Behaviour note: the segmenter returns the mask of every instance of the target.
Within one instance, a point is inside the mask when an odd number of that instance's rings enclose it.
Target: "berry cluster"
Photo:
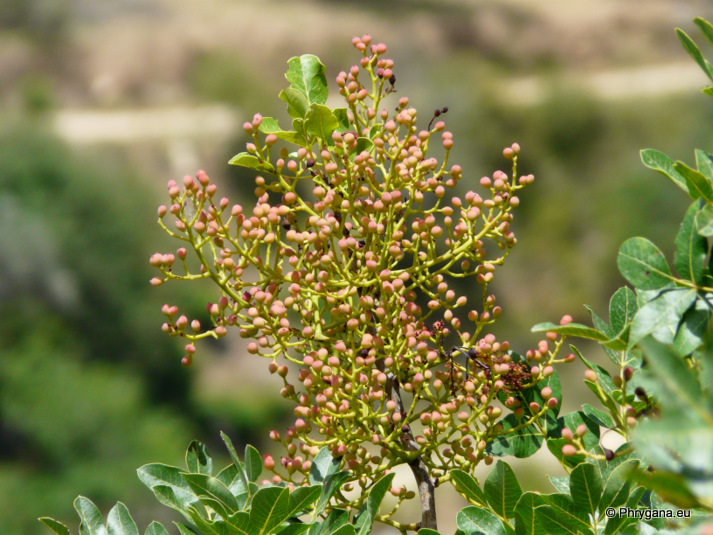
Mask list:
[[[231,162],[257,170],[254,206],[248,208],[217,196],[217,188],[203,171],[167,185],[171,204],[159,207],[159,222],[171,236],[186,243],[173,254],[154,254],[150,261],[162,274],[151,281],[156,286],[170,279],[213,279],[222,295],[207,307],[214,325],[209,330],[179,314],[177,307],[166,305],[164,331],[186,338],[184,365],[191,364],[196,339],[224,336],[230,326],[250,341],[246,350],[270,359],[269,369],[282,379],[282,395],[295,403],[295,422],[284,435],[272,430],[271,438],[284,444],[287,454],[278,462],[267,456],[264,466],[276,472],[275,478],[299,483],[317,451],[326,444],[352,470],[362,488],[397,464],[422,462],[433,477],[444,477],[452,467],[468,471],[481,461],[493,461],[485,447],[490,440],[531,424],[559,403],[542,388],[542,403],[523,404],[519,393],[549,376],[559,346],[556,335],[543,341],[523,359],[510,351],[507,343],[481,333],[503,312],[488,287],[516,241],[511,225],[518,191],[533,181],[532,175],[517,176],[518,144],[502,151],[511,166],[511,175],[499,170],[472,185],[459,166],[447,164],[454,140],[441,118],[448,108],[437,109],[427,128],[420,128],[418,111],[402,96],[393,113],[380,104],[395,88],[394,62],[384,57],[387,47],[364,36],[352,42],[362,56],[360,63],[336,77],[346,108],[327,109],[318,67],[304,86],[288,75],[293,84],[281,95],[294,119],[292,132],[280,129],[275,120],[258,114],[243,127],[253,140]],[[521,426],[504,430],[499,422],[505,410],[514,412]],[[314,64],[314,55],[295,59],[303,75]],[[199,259],[196,270],[189,266],[187,248]],[[394,489],[400,499],[414,494]],[[460,362],[454,346],[467,356]]]

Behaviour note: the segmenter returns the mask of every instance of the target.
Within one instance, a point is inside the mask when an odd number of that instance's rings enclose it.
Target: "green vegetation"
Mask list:
[[[230,329],[251,340],[246,351],[270,359],[269,371],[282,379],[281,395],[294,403],[296,419],[284,434],[274,430],[269,435],[286,449],[278,461],[247,446],[243,463],[224,434],[233,463],[213,478],[210,458],[201,443],[191,443],[186,456],[187,471],[156,464],[139,469],[139,478],[153,490],[159,501],[180,512],[186,523],[175,523],[183,535],[368,533],[377,521],[403,533],[438,534],[435,487],[448,482],[470,503],[456,517],[457,534],[640,533],[703,533],[713,525],[713,408],[712,377],[713,259],[708,240],[713,234],[713,155],[697,149],[695,169],[652,148],[640,152],[643,164],[667,176],[693,200],[676,235],[672,271],[663,252],[646,237],[629,238],[620,247],[616,265],[633,288],[621,287],[610,299],[608,322],[590,309],[593,328],[567,317],[531,329],[545,334],[535,348],[519,354],[488,331],[503,311],[488,287],[517,241],[510,225],[521,199],[514,194],[534,181],[533,175],[518,175],[519,144],[505,148],[502,155],[513,163],[511,176],[499,170],[478,180],[483,196],[469,189],[463,199],[452,192],[464,177],[460,165],[448,163],[454,141],[441,118],[449,108],[436,109],[426,128],[417,127],[418,111],[401,95],[394,115],[382,106],[397,84],[393,61],[384,57],[386,46],[365,35],[351,41],[363,58],[336,79],[346,107],[329,108],[324,65],[313,54],[291,58],[286,76],[291,85],[279,94],[292,118],[292,130],[283,130],[275,119],[257,114],[242,126],[253,139],[229,163],[257,171],[252,211],[217,195],[218,187],[204,171],[167,184],[171,204],[159,206],[159,225],[182,246],[173,253],[154,253],[149,262],[161,272],[150,281],[156,287],[170,281],[211,280],[220,291],[216,302],[208,302],[209,325],[180,313],[177,305],[163,304],[163,332],[186,340],[182,365],[191,366],[200,340],[225,337]],[[567,474],[549,477],[556,493],[526,491],[502,457],[528,458],[545,445]],[[125,505],[118,503],[105,521],[92,503],[81,496],[75,502],[83,533],[139,532]],[[558,368],[579,360],[585,365],[584,382],[600,403],[559,414],[569,387],[560,381]],[[574,345],[564,345],[571,336],[598,342],[616,369],[613,373],[586,358]],[[456,292],[449,281],[469,277],[483,292],[478,305]],[[393,516],[404,502],[419,495],[421,521],[398,521]],[[713,82],[713,69],[686,34],[678,30],[679,39]],[[413,474],[412,485],[391,486],[395,468],[407,465]],[[493,465],[482,486],[472,473],[479,464]],[[69,529],[53,519],[40,519],[58,535],[69,535]],[[713,26],[698,18],[695,22],[713,44]],[[616,434],[621,444],[612,448],[601,442],[605,434]],[[380,505],[388,490],[397,500],[388,510]],[[152,522],[146,534],[166,533],[164,526]],[[263,467],[274,476],[256,485]],[[443,149],[442,163],[432,155],[436,146]]]

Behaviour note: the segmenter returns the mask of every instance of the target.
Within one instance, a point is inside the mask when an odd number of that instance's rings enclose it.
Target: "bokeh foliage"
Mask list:
[[[80,487],[100,502],[117,493],[133,497],[138,487],[132,479],[132,470],[148,456],[180,457],[185,438],[196,429],[192,412],[183,412],[190,402],[190,384],[177,365],[175,348],[160,337],[147,311],[156,306],[157,297],[148,291],[146,261],[151,210],[147,197],[126,168],[109,171],[72,155],[65,146],[38,128],[6,128],[0,135],[0,244],[2,250],[0,292],[0,335],[4,341],[0,353],[0,513],[10,533],[30,533],[37,530],[32,514],[48,510],[65,513],[68,501]]]

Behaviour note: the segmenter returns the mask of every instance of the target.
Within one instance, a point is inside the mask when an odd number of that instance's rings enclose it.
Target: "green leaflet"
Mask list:
[[[268,162],[264,162],[255,156],[245,152],[242,152],[231,158],[228,163],[231,165],[236,165],[256,170],[262,172],[274,173],[275,169],[273,165]]]
[[[153,521],[149,526],[146,531],[144,535],[169,535],[169,533],[163,525],[156,521]]]
[[[603,490],[603,486],[601,478],[592,464],[582,463],[575,467],[570,476],[570,493],[575,506],[579,509],[585,511],[588,515],[592,515],[596,512]]]
[[[244,464],[248,480],[252,483],[257,482],[263,469],[263,464],[259,453],[256,448],[248,444],[245,449],[245,459]]]
[[[88,499],[82,496],[78,496],[74,502],[74,507],[78,514],[81,520],[79,531],[80,535],[107,535],[102,515],[96,506]]]
[[[675,31],[678,38],[686,50],[711,80],[713,80],[713,73],[709,68],[706,61],[700,51],[698,47],[685,32],[677,28]]]
[[[662,288],[673,279],[669,266],[662,252],[650,241],[641,237],[635,237],[627,240],[621,245],[617,259],[617,265],[622,275],[637,289],[649,290]]]
[[[382,501],[390,487],[396,473],[392,472],[380,478],[371,488],[368,493],[367,499],[358,514],[355,524],[356,532],[360,535],[368,535],[371,531],[373,523]]]
[[[610,300],[609,311],[609,319],[612,331],[615,333],[622,333],[633,320],[638,309],[634,292],[629,287],[622,287],[616,291]]]
[[[629,347],[632,347],[649,334],[653,335],[655,339],[663,343],[672,344],[679,328],[681,317],[694,303],[696,299],[696,291],[688,288],[681,288],[662,292],[660,296],[650,301],[639,309],[632,323],[629,338]]]
[[[59,535],[72,535],[67,526],[58,521],[48,517],[41,517],[37,519]]]
[[[286,102],[288,107],[288,112],[290,116],[296,119],[299,118],[304,119],[307,113],[309,107],[309,103],[305,95],[299,91],[293,88],[286,88],[279,94],[279,98]]]
[[[485,495],[475,479],[467,473],[461,470],[456,469],[451,471],[451,480],[453,484],[457,486],[456,490],[462,495],[468,499],[477,503],[484,505],[486,504],[486,500]]]
[[[543,444],[544,438],[541,432],[534,423],[514,432],[496,438],[487,444],[487,452],[495,456],[504,456],[511,455],[517,458],[525,458],[530,456],[537,452]],[[518,426],[521,422],[516,418],[514,414],[509,414],[497,423],[502,424],[504,433]]]
[[[473,506],[469,506],[458,512],[456,519],[458,529],[469,535],[481,534],[488,535],[506,535],[507,533],[501,520],[494,514],[490,510]]]
[[[166,495],[165,491],[156,492],[159,487],[172,491],[172,498],[183,507],[185,507],[197,501],[196,497],[189,486],[181,475],[182,470],[176,467],[166,465],[158,463],[154,463],[145,465],[137,470],[138,476],[142,483],[154,492],[159,500]]]
[[[332,456],[328,447],[323,447],[314,458],[310,467],[309,480],[310,484],[322,483],[331,475],[337,472],[341,464],[341,460]]]
[[[686,181],[688,186],[689,194],[694,200],[702,197],[705,201],[710,203],[713,202],[713,186],[711,183],[711,179],[700,172],[689,167],[682,162],[678,161],[674,163],[674,169],[682,175]]]
[[[265,134],[275,134],[279,139],[301,146],[305,144],[305,141],[302,135],[295,131],[286,131],[281,129],[278,124],[277,120],[271,117],[264,117],[259,127],[259,131]]]
[[[196,473],[181,473],[182,476],[194,492],[202,501],[203,497],[208,497],[211,501],[211,503],[204,502],[212,508],[216,505],[220,506],[221,516],[225,517],[240,509],[237,500],[226,486],[216,478],[206,474]]]
[[[212,474],[212,460],[204,444],[194,439],[188,446],[185,459],[188,470],[192,472],[210,475]]]
[[[522,489],[511,467],[505,462],[498,460],[486,478],[484,485],[484,493],[491,508],[500,516],[504,518],[510,518],[514,516],[515,507],[522,494]]]
[[[119,501],[110,511],[107,517],[107,529],[108,535],[139,535],[138,529],[126,506]]]
[[[284,522],[289,516],[289,492],[288,488],[270,487],[259,489],[253,499],[250,515],[251,532],[255,535],[268,535],[278,526]]]
[[[304,127],[307,133],[317,137],[322,140],[325,145],[331,143],[331,134],[339,127],[339,122],[337,118],[328,107],[320,104],[311,104],[306,113]]]
[[[708,250],[707,239],[699,234],[695,224],[695,219],[700,207],[700,202],[694,202],[689,207],[684,217],[675,240],[676,250],[674,256],[674,266],[681,277],[698,284],[702,283],[706,265],[706,258]]]
[[[708,41],[713,44],[713,26],[709,22],[704,19],[700,17],[694,17],[694,22],[704,34]]]
[[[672,159],[658,150],[652,149],[645,149],[640,152],[640,157],[643,164],[647,167],[663,174],[672,180],[676,185],[687,193],[689,190],[685,179],[674,167],[674,163]]]
[[[314,103],[325,104],[328,96],[328,86],[325,74],[326,68],[317,56],[310,54],[306,54],[299,57],[294,57],[288,60],[288,70],[285,75],[286,79],[290,82],[292,88],[303,94],[309,106]]]
[[[558,325],[548,322],[538,324],[531,328],[531,332],[555,332],[567,336],[573,336],[600,341],[605,341],[609,339],[609,337],[603,333],[597,330],[582,324],[572,323],[565,325]]]
[[[713,205],[709,204],[705,204],[695,215],[695,224],[697,232],[702,236],[709,237],[713,236]]]

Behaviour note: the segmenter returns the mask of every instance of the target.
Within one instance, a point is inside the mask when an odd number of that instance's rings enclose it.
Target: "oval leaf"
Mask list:
[[[713,205],[707,203],[702,209],[698,211],[695,217],[695,226],[698,233],[702,236],[708,237],[713,236]]]
[[[107,527],[108,535],[139,535],[138,529],[126,506],[122,502],[117,502],[117,504],[112,508],[107,517]]]
[[[695,224],[695,218],[699,210],[699,202],[694,202],[688,209],[681,224],[680,228],[675,240],[676,249],[674,256],[674,266],[679,275],[684,278],[697,284],[702,284],[708,247],[707,239],[699,234]]]
[[[190,487],[186,482],[181,475],[182,471],[178,468],[158,463],[152,463],[139,468],[137,471],[138,476],[142,483],[150,489],[156,494],[156,487],[167,487],[171,489],[177,502],[185,506],[187,506],[197,501],[197,497],[193,493]]]
[[[72,535],[67,526],[58,521],[48,517],[42,517],[37,519],[59,535]]]
[[[697,46],[683,30],[676,28],[675,32],[680,42],[686,50],[706,74],[710,78],[713,80],[713,76],[708,71],[704,57]]]
[[[677,333],[682,316],[694,303],[696,299],[696,291],[692,289],[682,288],[674,290],[665,291],[657,298],[645,304],[637,313],[632,323],[629,338],[629,344],[631,348],[645,337],[650,334],[657,340],[665,344],[672,344]]]
[[[708,202],[713,202],[713,186],[709,177],[707,177],[698,171],[691,168],[682,162],[678,161],[674,163],[674,168],[686,179],[688,186],[689,194],[693,199],[697,199],[701,197]]]
[[[148,527],[144,535],[169,535],[169,533],[162,524],[154,520]]]
[[[228,163],[231,165],[236,165],[256,170],[261,172],[274,173],[275,169],[273,165],[268,162],[261,161],[260,159],[255,156],[245,152],[242,152],[231,158]]]
[[[531,332],[555,332],[567,336],[573,336],[600,341],[605,341],[609,339],[609,336],[597,330],[582,324],[572,323],[565,325],[558,325],[548,322],[541,323],[531,328]]]
[[[356,530],[359,535],[368,535],[371,531],[372,525],[384,497],[390,488],[395,474],[392,472],[380,478],[369,490],[366,502],[359,511],[358,518],[355,524]]]
[[[221,431],[221,437],[224,442],[235,467],[236,467],[239,481],[234,482],[230,489],[236,489],[238,493],[242,490],[250,492],[250,488],[248,478],[244,464],[239,458],[231,439],[228,435]]]
[[[288,88],[280,92],[279,97],[282,100],[287,103],[288,114],[294,119],[298,119],[302,120],[305,118],[309,105],[309,104],[305,95],[299,91],[293,88]],[[295,129],[299,132],[301,130]]]
[[[310,468],[309,479],[310,484],[321,483],[329,476],[337,472],[341,464],[341,458],[334,458],[331,453],[328,447],[323,447],[314,458]]]
[[[576,508],[582,510],[591,516],[595,513],[602,494],[603,486],[601,478],[594,465],[587,463],[579,463],[572,472],[570,478],[570,494]]]
[[[684,315],[673,343],[673,349],[676,354],[681,357],[685,357],[689,355],[698,348],[702,346],[705,340],[708,326],[711,317],[711,313],[702,302],[702,300],[698,299],[695,306],[688,310]]]
[[[483,534],[486,535],[508,535],[500,519],[489,510],[473,506],[469,506],[458,512],[456,521],[458,529],[469,535]]]
[[[104,520],[100,512],[93,502],[87,498],[79,495],[75,500],[73,505],[81,520],[79,531],[80,535],[106,535],[106,530],[104,526]]]
[[[695,152],[696,158],[696,164],[698,171],[706,177],[713,178],[713,155],[709,154],[702,150],[696,148]]]
[[[544,533],[550,533],[560,535],[580,535],[583,533],[593,533],[590,531],[583,531],[588,525],[588,524],[573,516],[566,514],[562,514],[562,510],[549,505],[546,505],[535,508],[535,524],[544,527]]]
[[[640,463],[636,460],[630,460],[617,466],[609,475],[606,481],[604,481],[604,490],[598,506],[600,512],[604,512],[607,508],[611,507],[615,508],[627,502],[632,485],[630,477],[633,471]]]
[[[484,493],[491,508],[500,516],[504,518],[513,518],[515,506],[522,495],[522,489],[511,467],[505,462],[498,460],[486,479],[484,485]]]
[[[624,242],[620,248],[617,260],[618,267],[622,275],[636,288],[647,290],[662,288],[673,279],[670,269],[662,252],[650,241],[641,237],[634,237]]]
[[[455,469],[450,472],[451,476],[451,482],[457,486],[456,490],[467,499],[474,501],[479,504],[486,505],[486,499],[484,494],[477,481],[469,474],[461,470]]]
[[[544,438],[542,432],[534,424],[521,428],[516,431],[508,431],[520,425],[521,421],[516,418],[514,414],[509,414],[498,422],[502,427],[503,436],[498,436],[487,444],[487,452],[492,455],[497,456],[507,456],[511,455],[517,458],[525,458],[530,456],[537,452],[543,444]]]
[[[289,494],[288,517],[295,516],[317,501],[321,493],[321,485],[312,485],[308,487],[299,487]]]
[[[258,480],[263,468],[263,462],[257,449],[251,445],[247,445],[245,451],[245,468],[247,476],[250,482],[254,483]]]
[[[274,487],[267,487],[259,490],[255,495],[253,499],[250,515],[250,521],[253,526],[257,528],[256,534],[268,534],[287,519],[289,515],[289,490],[286,488]]]
[[[614,424],[612,420],[610,415],[588,404],[583,404],[582,407],[583,412],[590,418],[596,422],[599,426],[607,428],[613,428]]]
[[[205,474],[183,473],[183,477],[199,498],[206,496],[220,503],[226,510],[228,514],[232,514],[239,509],[238,503],[235,497],[225,485],[216,478]]]
[[[321,513],[327,505],[332,496],[336,493],[344,482],[351,478],[351,473],[348,471],[340,471],[326,477],[326,478],[322,484],[321,494],[317,503],[314,514],[316,515]]]
[[[614,334],[620,333],[632,322],[638,308],[636,300],[636,296],[630,288],[626,287],[621,287],[615,292],[610,300],[609,309],[609,320]]]
[[[188,469],[190,472],[212,475],[212,460],[204,444],[194,439],[189,445],[186,452],[186,464]]]
[[[331,142],[331,134],[335,131],[339,124],[336,117],[328,107],[320,104],[312,104],[306,114],[304,126],[307,133],[317,137],[322,140],[325,145]]]
[[[679,172],[674,169],[673,160],[659,151],[654,149],[645,149],[640,152],[641,161],[644,165],[649,168],[659,172],[670,178],[675,184],[687,193],[688,193],[688,187],[685,179]]]
[[[286,79],[290,82],[292,88],[304,95],[309,106],[313,103],[322,104],[326,103],[328,95],[328,86],[325,74],[326,68],[317,56],[310,54],[306,54],[299,57],[294,57],[288,60],[288,70],[285,75]]]
[[[516,520],[517,518],[516,533],[519,535],[541,535],[543,532],[536,523],[535,512],[536,508],[544,504],[540,495],[532,492],[527,492],[522,495],[515,508]]]

